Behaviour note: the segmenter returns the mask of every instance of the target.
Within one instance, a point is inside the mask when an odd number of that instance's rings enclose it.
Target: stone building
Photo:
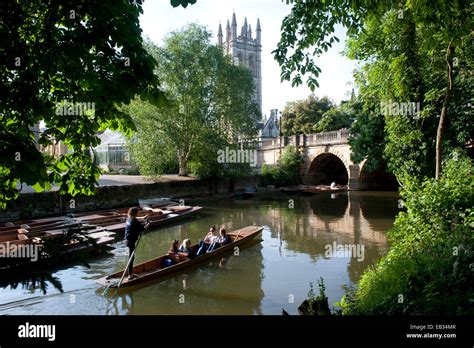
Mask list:
[[[237,33],[237,22],[235,12],[232,17],[232,24],[227,20],[225,39],[223,32],[222,25],[219,23],[218,34],[218,44],[223,46],[225,53],[230,56],[234,64],[247,67],[251,72],[254,79],[256,88],[254,98],[260,108],[260,112],[262,112],[262,90],[261,57],[262,48],[261,41],[261,32],[260,19],[257,20],[255,38],[253,36],[252,28],[245,17],[243,26],[241,27],[240,34]]]

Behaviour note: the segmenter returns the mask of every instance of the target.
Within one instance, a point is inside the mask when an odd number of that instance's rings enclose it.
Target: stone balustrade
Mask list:
[[[348,142],[349,133],[349,129],[343,129],[335,131],[306,135],[304,134],[274,138],[265,139],[257,142],[257,149],[262,150],[271,149],[288,146],[290,145],[298,147],[301,146],[322,145],[331,144],[343,144]]]

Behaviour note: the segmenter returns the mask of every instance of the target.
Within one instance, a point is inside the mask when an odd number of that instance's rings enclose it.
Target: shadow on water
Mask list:
[[[20,288],[20,289],[29,291],[39,289],[44,296],[47,292],[48,288],[52,285],[54,289],[63,292],[63,287],[61,282],[59,278],[55,276],[50,273],[41,272],[30,272],[13,270],[9,270],[0,272],[0,287],[6,289],[16,289]]]
[[[313,214],[317,216],[321,219],[328,223],[342,218],[346,212],[349,204],[348,193],[335,193],[331,194],[327,193],[322,193],[309,198],[309,204]]]
[[[63,285],[61,279],[54,274],[79,264],[87,268],[90,268],[88,262],[98,261],[113,257],[113,255],[105,252],[104,254],[91,256],[87,257],[87,255],[76,255],[76,257],[60,265],[53,266],[47,265],[49,264],[36,266],[30,262],[30,263],[18,266],[19,267],[4,268],[0,270],[0,288],[13,290],[18,289],[32,291],[39,290],[45,296],[50,288],[55,289],[62,293],[63,291]]]

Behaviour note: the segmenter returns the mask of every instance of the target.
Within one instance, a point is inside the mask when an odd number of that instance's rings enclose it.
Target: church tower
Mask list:
[[[227,21],[225,37],[225,42],[221,24],[219,24],[218,37],[218,44],[223,46],[225,53],[230,56],[234,64],[244,66],[250,70],[255,82],[255,93],[254,98],[262,113],[262,87],[261,64],[261,31],[260,20],[257,18],[256,33],[256,37],[253,39],[251,25],[247,24],[247,19],[246,17],[240,31],[240,36],[237,32],[237,20],[234,12],[231,24]]]

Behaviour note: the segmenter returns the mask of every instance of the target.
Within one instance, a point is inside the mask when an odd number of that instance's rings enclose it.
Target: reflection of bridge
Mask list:
[[[350,156],[350,147],[348,143],[348,139],[349,131],[345,129],[337,131],[305,135],[304,134],[287,137],[283,137],[267,139],[260,142],[257,149],[258,167],[261,167],[263,164],[272,165],[276,164],[284,148],[291,145],[296,147],[302,155],[304,159],[304,168],[302,168],[302,175],[303,183],[316,185],[319,184],[329,184],[334,181],[339,184],[348,184],[349,189],[356,190],[367,188],[360,178],[361,170],[365,161],[359,164],[352,162]]]
[[[341,245],[364,245],[364,260],[359,260],[354,256],[350,258],[348,265],[349,276],[353,282],[357,282],[365,269],[376,262],[387,250],[387,231],[393,227],[393,218],[398,212],[396,193],[362,192],[344,192],[346,193],[321,194],[310,197],[290,196],[293,200],[296,211],[292,211],[285,205],[278,207],[268,207],[266,212],[262,216],[262,223],[268,225],[275,237],[279,235],[286,244],[287,249],[295,252],[309,254],[313,259],[325,258],[326,247],[334,242]]]

